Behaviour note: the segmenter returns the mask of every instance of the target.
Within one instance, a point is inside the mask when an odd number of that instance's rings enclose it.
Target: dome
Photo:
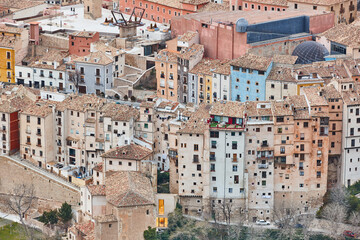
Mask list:
[[[305,41],[297,46],[294,50],[292,54],[293,56],[297,56],[298,58],[296,62],[296,64],[309,64],[313,62],[322,61],[324,61],[324,57],[328,55],[329,55],[329,53],[327,49],[322,45],[321,44],[314,41]]]
[[[236,25],[236,31],[239,32],[246,32],[247,26],[249,25],[247,20],[243,18],[241,18],[237,20]]]

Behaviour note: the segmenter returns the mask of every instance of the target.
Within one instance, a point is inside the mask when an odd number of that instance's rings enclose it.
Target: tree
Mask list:
[[[336,236],[337,234],[338,225],[339,223],[343,223],[346,218],[347,214],[347,209],[344,205],[340,205],[340,204],[335,202],[329,204],[324,207],[322,213],[322,217],[327,220],[329,220],[325,223],[328,225],[328,228],[331,232],[332,236]]]
[[[61,207],[58,211],[58,216],[60,221],[66,226],[72,218],[73,216],[72,212],[71,205],[66,202],[64,203],[63,203]]]
[[[147,230],[144,231],[143,235],[145,240],[157,240],[156,228],[152,228],[149,226]]]
[[[81,73],[77,70],[73,71],[70,71],[69,74],[69,81],[73,83],[75,87],[77,94],[79,90],[79,85],[82,80],[81,75]]]
[[[35,201],[35,193],[34,186],[32,185],[20,184],[21,185],[17,185],[12,189],[11,196],[6,202],[6,205],[10,211],[17,215],[25,231],[26,236],[30,239],[32,240],[33,238],[33,234],[30,228],[26,225],[25,220],[25,216],[33,205]]]

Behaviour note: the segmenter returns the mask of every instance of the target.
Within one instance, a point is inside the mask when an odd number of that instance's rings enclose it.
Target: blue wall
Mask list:
[[[266,79],[270,72],[273,64],[272,61],[264,75],[259,75],[259,71],[255,70],[250,74],[248,68],[244,74],[241,67],[239,71],[234,70],[232,65],[231,68],[231,101],[238,101],[238,94],[241,102],[250,101],[257,101],[255,100],[263,101],[265,100],[266,92]],[[259,91],[259,93],[256,92],[257,88]],[[246,83],[250,80],[250,84]],[[246,100],[246,96],[250,97]],[[236,80],[239,79],[239,82]],[[255,83],[258,82],[258,85]],[[246,89],[249,88],[249,91]]]
[[[297,17],[279,20],[262,23],[247,26],[247,43],[250,43],[283,37],[294,34],[301,33],[305,33],[303,32],[309,33],[309,16],[300,16]]]

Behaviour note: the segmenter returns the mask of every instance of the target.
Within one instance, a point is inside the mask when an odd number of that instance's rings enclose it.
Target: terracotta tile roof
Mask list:
[[[272,59],[274,63],[285,64],[295,64],[296,61],[298,57],[297,56],[287,55],[274,55],[272,58]]]
[[[13,8],[18,10],[33,7],[35,6],[44,4],[44,1],[25,0],[20,1],[8,0],[0,0],[0,5],[4,7]]]
[[[108,65],[113,63],[113,58],[105,53],[101,51],[96,51],[98,52],[92,52],[89,54],[85,56],[77,57],[74,56],[73,60],[72,58],[72,62],[78,62],[91,64],[104,65]]]
[[[266,71],[270,65],[272,60],[269,58],[261,56],[259,56],[251,54],[247,54],[231,61],[231,65],[243,68],[247,68],[262,71]]]
[[[213,73],[216,73],[224,75],[230,75],[231,71],[230,60],[224,60],[222,61],[221,62],[221,63],[217,65],[213,71]]]
[[[340,98],[338,99],[342,98],[342,97],[339,91],[338,92],[334,86],[329,84],[330,85],[327,85],[320,90],[322,91],[325,98],[328,99],[332,98],[333,99]]]
[[[104,196],[106,195],[106,191],[104,190],[106,189],[105,185],[88,185],[87,187],[92,196]]]
[[[227,0],[225,3],[225,0],[222,4],[218,3],[212,2],[207,3],[206,5],[200,8],[197,12],[207,12],[224,11],[230,11],[229,3]]]
[[[303,87],[302,90],[304,94],[310,105],[311,106],[327,106],[328,104],[328,103],[324,97],[319,95],[319,89],[316,87]]]
[[[94,51],[100,51],[104,53],[109,54],[114,57],[124,53],[124,51],[120,49],[118,49],[107,44],[101,41],[97,41],[99,42],[92,43],[94,47]]]
[[[129,121],[132,119],[136,120],[139,118],[140,114],[139,110],[130,106],[113,103],[106,103],[102,109],[103,115],[105,117],[109,117],[114,121]]]
[[[0,36],[0,47],[14,48],[15,46],[15,44],[17,40],[15,37],[11,36],[6,36],[7,35],[3,36]]]
[[[180,0],[181,3],[184,3],[194,5],[200,5],[206,3],[210,2],[208,1],[210,0]]]
[[[308,108],[308,104],[307,103],[304,95],[293,95],[295,96],[290,96],[284,101],[291,105],[296,109]]]
[[[179,102],[165,101],[161,101],[163,102],[160,102],[158,106],[155,108],[160,109],[166,109],[168,106],[171,110],[175,110],[179,105]]]
[[[155,58],[156,61],[164,61],[168,62],[177,63],[178,52],[173,51],[165,49],[164,49],[160,51]]]
[[[106,198],[108,202],[117,207],[141,206],[142,205],[155,205],[155,198],[153,190],[150,179],[143,174],[139,172],[129,171],[121,171],[114,173],[105,179],[106,183]]]
[[[343,95],[342,96],[345,104],[346,103],[348,105],[356,105],[360,104],[360,95],[357,93],[353,91],[346,91],[348,92],[343,92]]]
[[[88,38],[93,37],[96,33],[97,32],[83,31],[80,31],[72,33],[68,34],[71,36],[82,37]]]
[[[32,116],[45,117],[51,114],[53,110],[52,111],[52,107],[56,107],[52,104],[46,103],[45,102],[37,101],[37,102],[29,104],[27,107],[21,110],[21,114],[31,115]]]
[[[142,160],[152,154],[152,150],[142,146],[134,144],[128,144],[130,145],[126,145],[119,147],[118,147],[111,149],[103,154],[102,155],[103,158],[127,159],[134,160]]]
[[[246,102],[245,103],[245,112],[249,117],[264,116],[272,116],[272,109],[270,105],[270,108],[263,108],[259,107],[260,105],[267,104],[272,104],[271,102],[265,101],[248,101]]]
[[[91,220],[81,223],[78,223],[73,226],[70,230],[76,235],[77,235],[77,232],[73,231],[76,230],[81,231],[82,235],[89,236],[87,235],[92,235],[94,232],[95,225],[94,224]]]
[[[347,46],[359,48],[360,46],[360,40],[358,36],[360,35],[360,26],[359,26],[352,24],[339,24],[335,26],[320,34],[319,37],[324,37],[328,39],[330,41],[338,43]]]
[[[32,103],[32,100],[31,100],[27,97],[15,95],[16,96],[12,96],[6,100],[0,99],[0,112],[3,113],[10,113],[18,111],[22,111],[20,110],[25,109]]]
[[[103,98],[97,97],[97,96],[93,94],[89,94],[79,95],[72,94],[63,101],[57,104],[57,110],[62,111],[66,110],[65,109],[77,111],[84,112],[88,110],[95,110],[100,111],[106,102],[107,101]]]
[[[292,74],[292,68],[288,67],[273,67],[269,74],[267,78],[267,80],[279,81],[292,82],[296,82],[297,80]]]
[[[190,47],[188,47],[181,50],[178,54],[179,57],[184,59],[189,60],[194,57],[198,55],[199,54],[204,53],[204,46],[200,44],[194,44]]]
[[[293,112],[288,104],[287,105],[285,101],[273,101],[272,104],[272,111],[274,116],[288,116],[293,115]]]
[[[349,59],[344,61],[344,65],[348,68],[349,71],[352,76],[359,76],[360,74],[360,59]]]
[[[101,172],[103,171],[103,162],[101,162],[97,164],[93,169],[94,171]]]
[[[0,32],[9,33],[17,34],[21,34],[25,29],[24,28],[20,28],[7,26],[4,24],[0,24]],[[0,0],[0,5],[2,5],[1,3],[2,1]]]
[[[212,76],[212,71],[219,65],[221,61],[220,60],[216,60],[205,58],[198,63],[190,70],[190,73],[195,74],[199,74],[208,75]]]
[[[198,33],[190,31],[187,32],[182,35],[178,36],[178,41],[187,42],[191,40],[196,37]]]
[[[178,133],[185,134],[204,134],[205,131],[209,129],[209,125],[208,122],[210,118],[210,116],[209,112],[211,108],[211,104],[202,104],[191,114],[190,118],[185,124],[178,132]]]
[[[210,111],[210,115],[225,116],[230,117],[243,118],[244,116],[245,104],[240,102],[230,101],[224,102],[218,101],[214,103],[213,103],[211,108]]]

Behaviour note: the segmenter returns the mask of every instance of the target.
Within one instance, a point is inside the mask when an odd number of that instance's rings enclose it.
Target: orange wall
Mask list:
[[[90,52],[90,44],[94,42],[99,41],[99,34],[97,31],[93,37],[89,38],[72,36],[70,34],[69,39],[69,52],[71,55],[84,56],[89,54]],[[72,43],[73,41],[74,45]]]

